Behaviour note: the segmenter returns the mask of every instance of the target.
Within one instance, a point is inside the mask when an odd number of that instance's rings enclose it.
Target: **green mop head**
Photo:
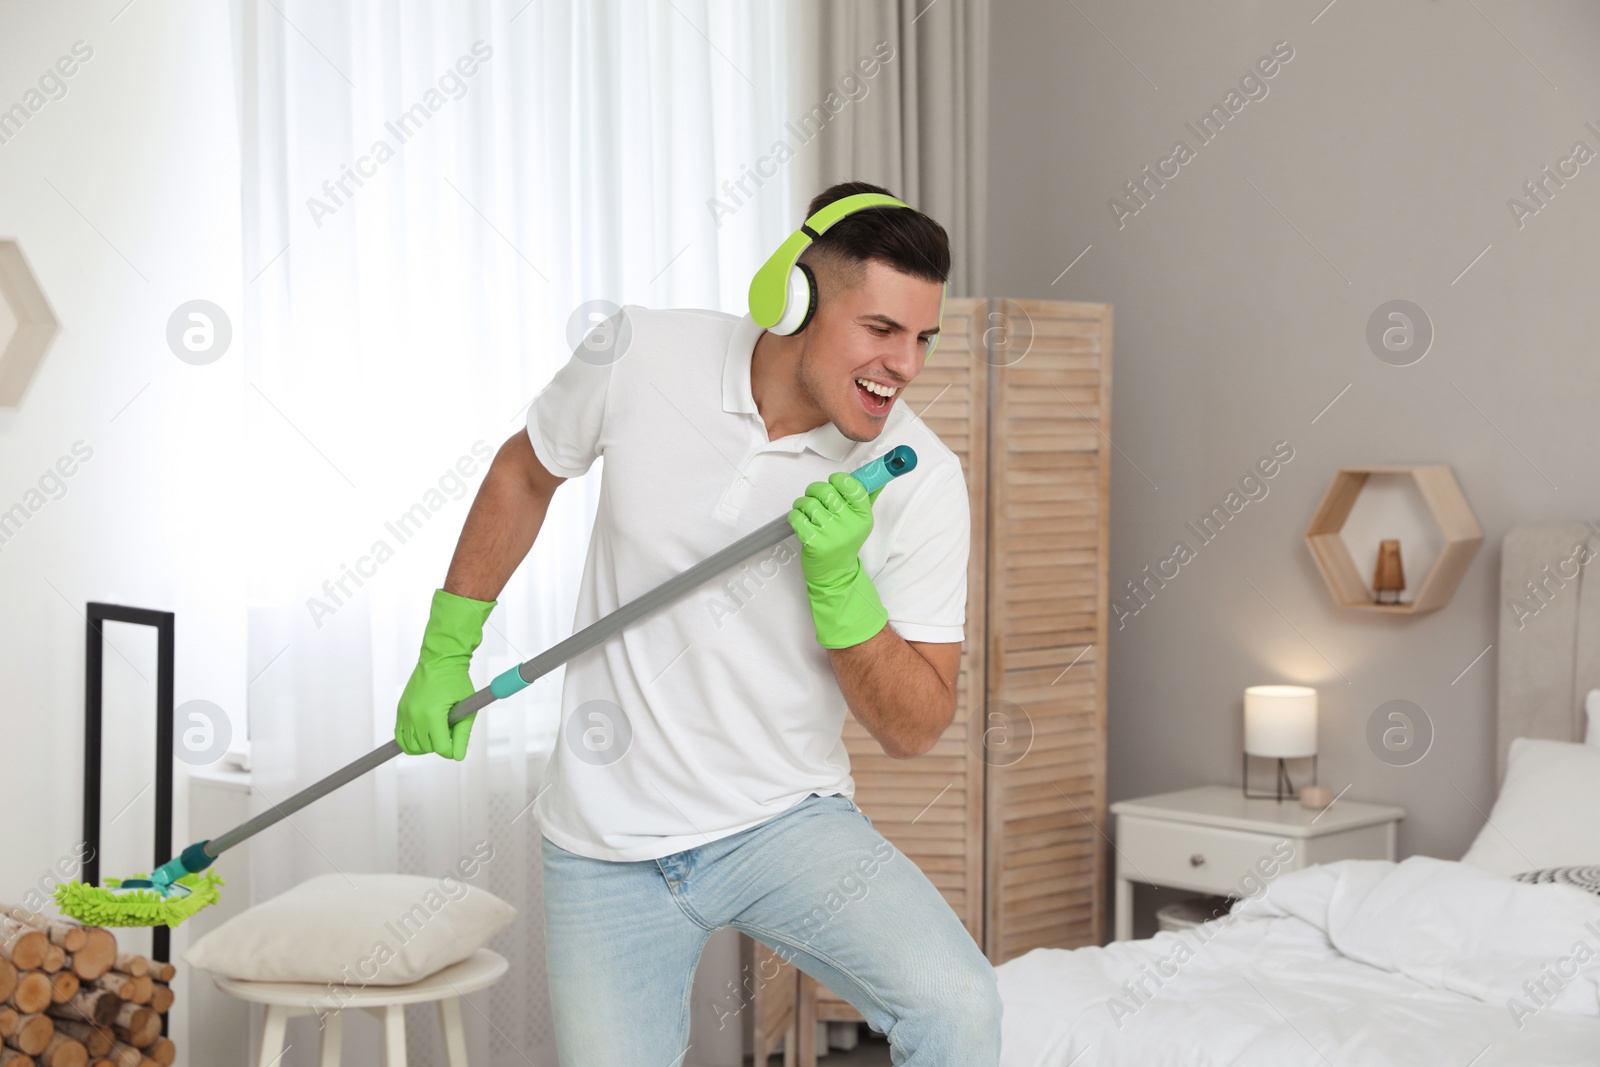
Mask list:
[[[125,881],[143,883],[142,887],[123,887],[123,880],[107,879],[104,887],[91,886],[78,882],[59,884],[54,891],[54,897],[61,912],[88,925],[108,927],[178,926],[186,919],[220,899],[218,888],[225,883],[213,870],[182,875],[168,885],[165,893],[150,886],[146,878],[129,879]]]

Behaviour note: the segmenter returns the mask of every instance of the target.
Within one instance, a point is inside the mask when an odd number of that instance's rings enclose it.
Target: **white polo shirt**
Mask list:
[[[963,637],[970,522],[967,492],[958,458],[898,400],[875,442],[853,443],[831,425],[769,441],[749,384],[752,350],[762,330],[751,318],[704,310],[655,310],[631,305],[623,308],[624,353],[607,363],[581,347],[530,405],[527,430],[538,460],[556,476],[578,477],[605,456],[599,502],[579,595],[574,628],[581,628],[789,510],[810,483],[856,468],[899,444],[917,452],[917,469],[888,485],[874,504],[874,527],[860,554],[896,631],[908,641],[959,642]],[[544,835],[563,849],[592,858],[627,861],[659,858],[731,835],[780,814],[810,794],[855,794],[841,731],[848,709],[826,651],[817,641],[793,535],[567,664],[557,739],[535,812]]]

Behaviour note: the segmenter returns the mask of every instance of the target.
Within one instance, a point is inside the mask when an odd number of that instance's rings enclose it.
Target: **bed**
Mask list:
[[[1464,861],[1414,856],[1400,862],[1348,860],[1285,874],[1221,918],[1192,930],[1074,950],[1038,948],[996,968],[1004,1008],[1001,1067],[1198,1067],[1202,1065],[1410,1065],[1600,1064],[1600,895],[1583,886],[1600,878],[1600,745],[1587,738],[1586,696],[1600,685],[1600,565],[1586,566],[1600,547],[1600,532],[1579,524],[1539,524],[1516,527],[1502,540],[1497,717],[1499,799]],[[1600,695],[1587,702],[1600,715]]]

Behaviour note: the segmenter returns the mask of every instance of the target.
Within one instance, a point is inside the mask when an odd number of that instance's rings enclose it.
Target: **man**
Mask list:
[[[399,703],[395,735],[407,753],[464,758],[472,719],[448,727],[447,709],[474,690],[467,668],[495,599],[533,542],[556,486],[605,457],[599,505],[579,596],[576,625],[585,626],[787,510],[797,536],[569,662],[559,738],[535,812],[541,825],[547,958],[558,1044],[567,1067],[669,1067],[686,1053],[692,974],[710,932],[729,925],[759,940],[846,999],[888,1040],[897,1065],[976,1067],[998,1064],[1000,1007],[993,970],[937,889],[856,807],[842,725],[850,712],[894,759],[926,754],[952,720],[963,629],[970,518],[960,462],[899,400],[937,334],[950,258],[944,228],[898,201],[841,203],[823,223],[816,213],[845,198],[887,190],[854,181],[834,186],[811,201],[807,247],[788,273],[789,314],[765,331],[752,315],[626,307],[614,323],[616,348],[599,354],[580,348],[530,406],[526,430],[502,445],[473,503],[442,589],[436,591],[418,665]],[[918,452],[916,471],[870,495],[847,472],[902,443]]]

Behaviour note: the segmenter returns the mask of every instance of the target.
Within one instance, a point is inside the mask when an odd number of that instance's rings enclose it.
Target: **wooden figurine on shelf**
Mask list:
[[[1405,588],[1405,581],[1402,567],[1399,541],[1395,539],[1385,539],[1380,542],[1373,583],[1376,602],[1399,604],[1399,593]],[[1384,592],[1393,592],[1393,599],[1389,601],[1384,600]]]

